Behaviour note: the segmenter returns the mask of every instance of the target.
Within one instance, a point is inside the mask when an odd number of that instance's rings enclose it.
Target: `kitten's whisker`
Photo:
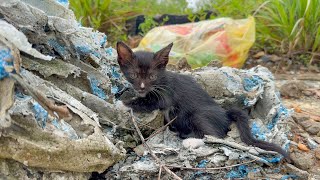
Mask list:
[[[161,91],[161,90],[170,94],[170,93],[167,89],[159,87],[155,87],[155,89],[157,89]]]
[[[166,101],[165,100],[164,94],[160,91],[156,89],[153,90],[161,97],[161,101],[162,101],[164,105]]]
[[[164,88],[159,87],[155,86],[154,87],[155,91],[159,94],[162,99],[163,97],[163,102],[165,106],[166,102],[165,100],[166,98],[164,97],[168,96],[168,92],[170,95],[170,92],[169,92]]]
[[[156,90],[152,85],[153,89],[152,87],[150,92],[156,95],[156,96],[159,102],[160,101],[161,101],[159,96],[161,96],[154,90]]]
[[[154,93],[157,98],[159,102],[160,100],[159,95],[153,90],[150,91],[153,95]]]
[[[161,87],[156,85],[155,85],[151,87],[154,87],[156,89],[167,91],[167,89]]]
[[[164,98],[160,91],[159,91],[155,89],[154,88],[154,92],[160,96],[161,100],[158,101],[162,101],[164,104]]]
[[[155,85],[155,87],[159,87],[172,91],[170,92],[174,92],[172,88],[166,85]]]

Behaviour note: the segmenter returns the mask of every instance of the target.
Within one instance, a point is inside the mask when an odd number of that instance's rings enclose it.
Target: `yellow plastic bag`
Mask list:
[[[221,61],[224,66],[229,66],[238,68],[242,67],[247,57],[249,51],[255,40],[255,23],[254,18],[250,16],[246,19],[234,20],[230,18],[220,18],[213,20],[202,21],[195,23],[191,23],[179,25],[173,25],[157,27],[148,32],[134,51],[138,50],[157,51],[172,42],[175,43],[170,54],[170,64],[176,64],[181,59],[186,58],[187,61],[193,69],[208,65],[212,61],[216,60]]]

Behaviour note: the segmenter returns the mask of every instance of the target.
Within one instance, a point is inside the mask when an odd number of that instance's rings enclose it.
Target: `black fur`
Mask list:
[[[240,133],[241,140],[247,144],[259,147],[263,149],[275,151],[283,155],[290,162],[290,156],[280,147],[274,144],[263,141],[257,140],[252,136],[248,122],[248,118],[246,114],[240,110],[236,109],[226,110],[219,106],[197,82],[192,77],[171,72],[165,70],[165,66],[168,61],[168,57],[172,44],[156,53],[145,52],[141,51],[134,53],[123,43],[118,43],[117,46],[120,68],[128,80],[137,92],[142,92],[140,87],[141,82],[145,83],[146,93],[139,93],[143,95],[133,100],[123,100],[124,104],[130,107],[135,111],[140,112],[150,112],[157,109],[162,110],[165,114],[165,123],[176,117],[176,119],[169,128],[178,132],[181,138],[195,137],[196,138],[202,138],[206,135],[212,135],[220,138],[224,138],[229,130],[229,127],[232,122],[235,122]],[[156,79],[150,81],[150,75],[156,75]],[[136,73],[137,76],[132,79],[130,73]],[[130,58],[124,60],[123,57]]]

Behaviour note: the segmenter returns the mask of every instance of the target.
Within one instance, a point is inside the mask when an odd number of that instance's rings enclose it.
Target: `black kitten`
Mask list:
[[[282,148],[274,144],[258,140],[252,136],[248,122],[248,118],[246,114],[240,110],[236,109],[225,110],[216,103],[192,78],[188,76],[166,71],[166,67],[169,57],[169,53],[172,47],[172,43],[166,47],[155,53],[140,51],[134,53],[127,45],[122,42],[117,42],[118,61],[121,70],[127,79],[132,84],[137,96],[135,99],[124,99],[123,103],[138,112],[150,112],[154,110],[159,109],[163,111],[165,116],[165,123],[176,117],[176,119],[170,127],[170,130],[176,130],[181,138],[195,137],[196,138],[202,138],[206,135],[212,135],[220,138],[224,138],[229,130],[229,127],[232,122],[235,122],[240,133],[241,140],[247,144],[259,147],[266,150],[276,151],[281,154],[290,162],[290,157]]]

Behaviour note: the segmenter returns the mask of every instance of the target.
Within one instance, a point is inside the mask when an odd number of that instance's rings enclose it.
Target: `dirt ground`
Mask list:
[[[320,81],[316,80],[297,80],[300,75],[285,75],[281,74],[276,76],[276,84],[281,94],[283,102],[287,108],[294,108],[293,121],[290,122],[291,126],[291,132],[290,139],[292,140],[292,144],[290,149],[292,158],[296,166],[302,170],[308,171],[311,175],[312,179],[320,179]],[[307,75],[311,77],[305,79],[310,79],[319,78],[320,74],[315,73]]]
[[[274,75],[276,81],[276,85],[280,93],[283,102],[286,107],[294,110],[292,121],[288,122],[291,124],[291,133],[290,138],[292,142],[290,147],[292,159],[293,159],[295,166],[311,174],[308,179],[320,179],[320,69],[318,65],[304,64],[302,60],[296,59],[295,60],[284,56],[283,57],[276,55],[269,55],[262,52],[251,52],[249,57],[245,64],[244,68],[250,68],[259,65],[267,67]]]

